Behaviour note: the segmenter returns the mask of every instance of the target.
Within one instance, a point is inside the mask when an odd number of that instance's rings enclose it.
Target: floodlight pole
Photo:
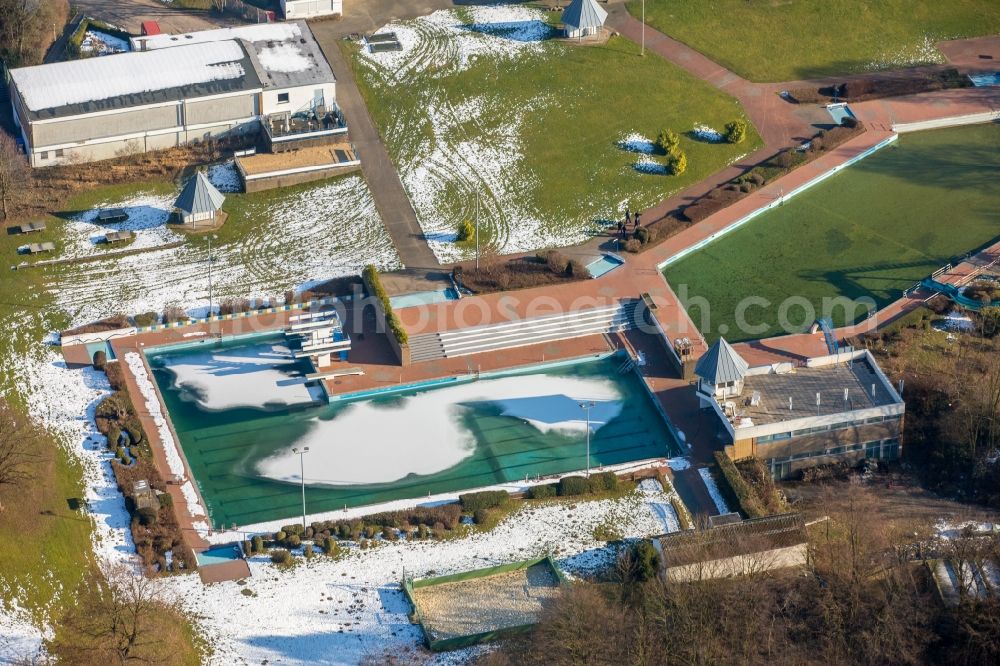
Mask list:
[[[586,416],[586,475],[588,479],[590,476],[590,410],[597,404],[593,401],[578,403],[581,409],[585,410]]]
[[[214,235],[208,235],[208,278],[209,300],[209,306],[207,318],[211,318],[213,313],[213,293],[212,270],[213,259],[211,245]]]
[[[301,488],[302,510],[302,517],[303,533],[305,532],[306,526],[306,514],[305,491],[304,468],[304,454],[309,451],[309,447],[305,447],[301,449],[296,447],[292,449],[294,453],[298,454],[300,458],[300,474]]]
[[[644,56],[645,48],[645,0],[642,0],[642,7],[641,30],[641,55]]]

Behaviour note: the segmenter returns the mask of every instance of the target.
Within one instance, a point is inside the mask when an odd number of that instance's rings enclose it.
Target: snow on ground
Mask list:
[[[5,599],[4,603],[10,604],[10,608],[6,608],[0,603],[0,664],[35,663],[35,657],[41,657],[43,653],[42,641],[48,637],[33,624],[28,613],[19,607],[16,597],[9,599]]]
[[[235,160],[229,160],[219,164],[212,165],[208,170],[207,176],[209,180],[220,192],[227,193],[242,192],[242,184],[236,168]]]
[[[171,473],[176,477],[185,477],[185,468],[168,423],[162,411],[160,402],[153,383],[149,377],[144,363],[139,353],[135,352],[127,352],[124,359],[134,377],[145,404],[145,411],[152,417],[162,443],[166,459]]]
[[[244,587],[232,582],[203,587],[195,576],[174,577],[167,581],[189,612],[204,619],[199,623],[214,647],[213,661],[220,663],[269,661],[287,664],[323,663],[356,664],[365,655],[396,654],[415,647],[421,640],[419,628],[409,624],[406,616],[410,609],[397,584],[403,574],[417,578],[440,575],[552,554],[561,568],[572,576],[585,576],[612,562],[617,550],[593,538],[593,527],[610,519],[627,538],[654,536],[678,528],[669,503],[670,495],[662,492],[656,482],[620,499],[526,506],[488,533],[477,533],[465,538],[442,541],[382,542],[370,551],[353,548],[338,562],[321,555],[288,571],[279,571],[262,556],[250,559],[251,576]],[[461,663],[468,655],[467,651],[428,659],[429,663]],[[241,592],[250,589],[255,596]]]
[[[316,282],[360,272],[367,263],[389,270],[400,266],[397,253],[381,221],[365,181],[360,176],[348,176],[286,195],[259,198],[251,210],[268,221],[246,228],[238,242],[213,246],[213,285],[216,302],[227,296],[248,297],[276,296],[306,282]],[[59,309],[71,314],[71,325],[83,324],[119,312],[137,313],[162,310],[165,305],[206,306],[208,299],[207,256],[205,250],[182,246],[65,267],[48,285]],[[242,220],[231,220],[237,224],[252,224]]]
[[[659,482],[653,479],[646,479],[639,483],[639,489],[648,504],[649,509],[663,525],[663,532],[668,533],[680,530],[680,523],[676,511],[672,505],[671,499],[679,499],[675,490],[665,494]]]
[[[101,255],[114,246],[104,246],[104,237],[108,231],[131,231],[136,238],[126,247],[130,249],[153,248],[181,240],[185,237],[168,228],[167,222],[176,196],[141,193],[123,200],[101,202],[89,210],[69,218],[61,227],[64,231],[63,248],[59,258],[75,258]],[[123,222],[103,224],[97,221],[99,210],[105,208],[121,208],[129,217]]]
[[[698,471],[703,480],[712,499],[720,515],[726,514],[730,512],[729,508],[708,468],[700,468]]]
[[[725,141],[724,135],[711,127],[701,124],[696,124],[691,133],[698,139],[704,141],[715,143],[720,143]]]
[[[129,52],[131,48],[128,41],[119,37],[98,30],[88,29],[85,34],[80,46],[80,52],[89,55],[105,55]]]
[[[654,141],[641,134],[633,132],[625,136],[619,140],[618,145],[625,151],[644,154],[652,154],[656,149]]]
[[[633,166],[635,170],[645,174],[662,175],[667,173],[667,167],[648,155],[640,154]]]
[[[414,118],[397,118],[385,132],[388,137],[405,137],[411,144],[400,150],[399,173],[429,244],[440,262],[451,262],[466,258],[471,251],[456,245],[458,222],[475,217],[477,206],[488,236],[502,253],[524,252],[543,247],[571,245],[586,240],[591,229],[585,224],[567,226],[564,220],[546,220],[529,202],[528,189],[537,186],[523,165],[525,149],[521,138],[524,118],[540,113],[559,101],[541,95],[529,106],[512,113],[502,95],[480,90],[454,106],[440,91],[430,88],[419,106],[425,111],[427,133],[411,137]],[[372,85],[390,88],[413,77],[439,77],[465,71],[478,57],[504,63],[510,68],[543,66],[552,30],[544,24],[544,14],[534,9],[507,5],[439,11],[425,17],[387,25],[379,32],[395,32],[403,47],[400,52],[364,53],[359,61],[372,69],[368,77]],[[461,210],[451,209],[459,200]]]
[[[975,324],[969,316],[960,310],[953,310],[941,319],[933,322],[933,327],[939,330],[968,332],[975,330]]]
[[[936,43],[953,37],[937,37],[925,35],[922,39],[908,46],[900,48],[894,51],[886,51],[874,60],[866,65],[863,69],[872,70],[895,69],[896,68],[928,64],[940,64],[946,62],[945,56],[936,48]]]
[[[952,522],[941,518],[934,526],[936,536],[941,539],[946,540],[951,540],[967,534],[978,535],[984,535],[993,534],[1000,531],[1000,527],[991,522],[981,522],[969,520],[962,522]]]

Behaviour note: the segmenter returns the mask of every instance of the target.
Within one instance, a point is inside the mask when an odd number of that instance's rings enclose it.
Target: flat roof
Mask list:
[[[239,42],[231,40],[208,43],[192,44],[171,51],[133,52],[15,69],[11,70],[11,77],[31,120],[43,120],[247,90],[258,90],[263,87],[249,54]]]
[[[346,143],[308,147],[280,153],[259,153],[249,156],[242,156],[236,158],[242,168],[247,174],[254,175],[289,169],[317,166],[327,166],[334,167],[341,163],[353,161],[357,159],[351,144]]]
[[[241,40],[252,45],[254,62],[265,88],[283,88],[335,82],[335,77],[305,21],[267,23],[192,32],[175,35],[163,34],[153,36],[133,38],[138,47],[150,50],[159,50],[185,45],[233,40]]]
[[[740,416],[752,419],[754,426],[803,418],[829,415],[893,404],[897,402],[865,358],[859,358],[852,362],[816,367],[799,367],[788,373],[750,374],[746,376],[743,390],[739,397],[719,399],[720,404],[730,401],[736,402]],[[760,398],[758,405],[747,404],[756,391]],[[821,397],[817,406],[817,392]]]
[[[671,533],[658,538],[666,567],[670,568],[732,557],[758,553],[805,544],[808,540],[803,520],[800,514],[793,513],[769,516],[700,530],[687,530]]]

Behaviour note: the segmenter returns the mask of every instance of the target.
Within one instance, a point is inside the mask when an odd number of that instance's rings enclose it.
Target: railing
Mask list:
[[[343,114],[336,104],[328,105],[324,103],[310,103],[295,111],[286,111],[269,114],[262,119],[265,130],[272,141],[278,141],[317,136],[347,133],[347,126]]]

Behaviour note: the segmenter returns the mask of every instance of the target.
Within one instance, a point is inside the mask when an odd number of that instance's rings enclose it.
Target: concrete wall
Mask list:
[[[172,128],[180,125],[179,104],[172,104],[163,106],[150,107],[116,113],[98,114],[82,117],[78,116],[54,121],[32,123],[33,146],[42,149],[49,146],[58,146],[77,143],[104,138],[122,136]]]
[[[243,179],[245,192],[254,192],[311,182],[345,174],[360,170],[360,166],[350,166],[346,167],[333,167],[315,171],[284,175],[275,177],[254,179],[250,180]]]
[[[281,0],[282,10],[286,19],[297,19],[337,14],[343,15],[343,0]]]
[[[744,575],[792,567],[805,566],[808,561],[807,544],[803,544],[757,553],[673,567],[667,566],[662,572],[669,581],[695,581]]]
[[[262,115],[268,115],[281,112],[295,112],[301,110],[305,107],[311,107],[316,90],[322,90],[327,108],[332,107],[336,100],[336,87],[334,83],[326,83],[290,88],[265,90],[262,95]],[[279,95],[288,93],[289,102],[278,102]],[[316,57],[322,57],[322,53],[318,53]]]
[[[185,102],[183,110],[184,116],[184,125],[187,126],[226,122],[258,115],[257,104],[257,94],[249,93],[244,95],[203,100],[194,100]]]

